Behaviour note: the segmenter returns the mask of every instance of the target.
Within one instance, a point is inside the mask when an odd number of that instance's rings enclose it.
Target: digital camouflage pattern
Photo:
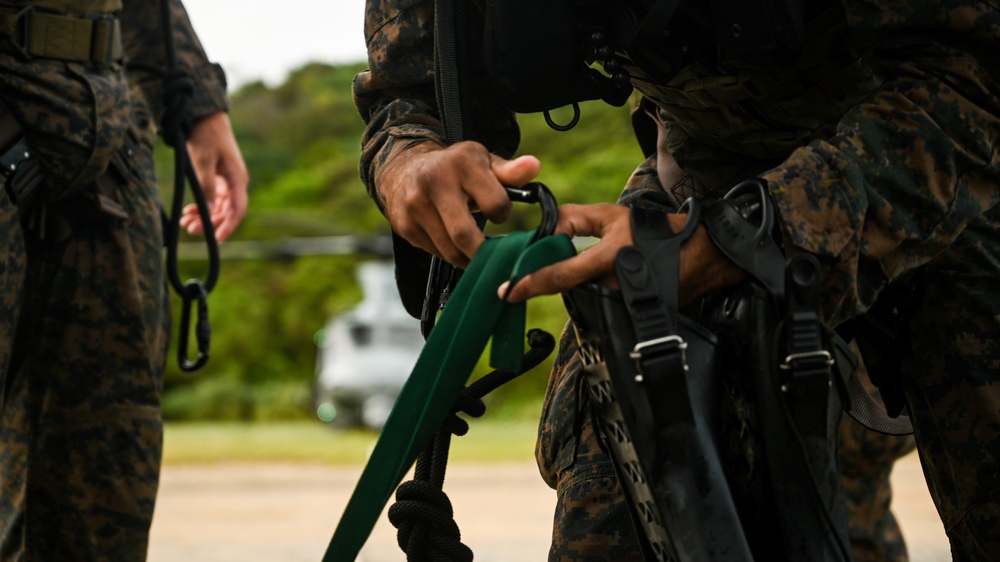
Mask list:
[[[829,44],[851,50],[845,61],[857,54],[871,73],[846,73],[830,81],[825,74],[802,76],[754,101],[756,113],[707,95],[693,108],[738,118],[740,135],[791,133],[802,144],[779,155],[740,147],[707,131],[698,121],[669,111],[684,101],[663,84],[641,83],[646,98],[660,104],[650,112],[660,128],[656,154],[649,157],[632,178],[649,189],[625,197],[678,202],[691,194],[708,200],[749,175],[764,177],[777,207],[786,251],[814,253],[822,265],[822,315],[833,326],[867,311],[883,288],[909,270],[922,266],[923,279],[904,326],[910,349],[904,352],[904,388],[927,481],[957,560],[1000,560],[1000,363],[1000,119],[1000,4],[995,0],[841,0],[843,40]],[[368,124],[362,147],[361,175],[376,202],[379,170],[395,154],[420,141],[443,142],[433,91],[432,1],[367,0],[365,35],[369,50],[369,70],[355,77],[354,92],[358,109]],[[539,466],[560,497],[559,515],[571,521],[610,511],[612,485],[592,466],[593,432],[587,430],[588,411],[579,391],[576,369],[562,368],[553,373],[539,437]],[[500,155],[514,153],[518,135],[512,115],[488,92],[486,72],[477,58],[472,69],[474,137]],[[778,124],[768,117],[781,102],[815,100],[814,89],[822,89],[822,98],[848,102],[829,121],[830,104],[787,115],[793,118]],[[556,523],[552,559],[583,559],[590,542]],[[845,431],[841,438],[870,459],[892,457],[899,444],[890,439],[878,444]],[[886,544],[886,556],[899,557],[896,531],[884,518],[871,531]],[[878,504],[882,473],[872,470],[867,482],[847,485]],[[600,551],[629,548],[620,533],[596,539]],[[681,70],[702,79],[727,78],[699,68]],[[562,350],[559,365],[571,364],[572,349]],[[855,502],[857,512],[870,520],[863,505]],[[756,69],[745,67],[740,70],[752,77]]]
[[[18,117],[29,143],[44,163],[47,181],[42,202],[19,212],[0,189],[0,219],[3,235],[0,263],[0,535],[0,561],[144,561],[158,483],[162,443],[162,425],[159,400],[170,324],[167,290],[163,277],[161,215],[152,162],[151,115],[136,79],[131,85],[120,63],[105,67],[40,59],[26,62],[0,51],[0,99]],[[162,46],[157,3],[126,2],[121,16],[130,60],[154,60]],[[211,71],[201,76],[193,104],[199,116],[224,108],[225,82]],[[212,69],[198,44],[178,42],[181,62]],[[98,192],[118,203],[125,216],[103,211],[96,201]],[[194,37],[179,1],[174,6],[175,24]],[[156,102],[151,86],[145,93]]]

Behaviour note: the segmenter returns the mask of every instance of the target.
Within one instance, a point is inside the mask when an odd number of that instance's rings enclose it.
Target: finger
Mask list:
[[[218,209],[221,217],[220,221],[216,222],[217,237],[220,241],[225,239],[234,232],[245,216],[248,206],[248,197],[247,188],[249,181],[249,176],[244,167],[233,168],[228,166],[220,170],[224,175],[216,178],[216,190],[221,193],[221,204]]]
[[[187,204],[182,210],[181,216],[178,221],[179,227],[186,230],[190,234],[197,234],[202,232],[202,227],[200,215],[199,215],[197,206],[194,204]]]
[[[627,208],[616,205],[603,203],[589,205],[565,204],[560,207],[555,233],[573,236],[588,236],[605,237],[617,221],[621,221],[621,228],[630,229],[630,220],[626,220],[629,213]]]
[[[523,278],[511,288],[507,289],[506,301],[511,302],[520,302],[536,296],[548,294],[559,294],[585,282],[606,278],[613,273],[613,262],[614,254],[617,250],[604,249],[599,243],[586,252],[543,268]],[[502,297],[504,292],[497,292]]]
[[[488,153],[481,145],[476,144],[467,149],[474,152],[466,157],[466,165],[462,170],[460,180],[462,188],[470,199],[473,209],[481,211],[486,218],[495,223],[502,223],[508,220],[513,211],[513,206],[500,179],[496,175],[493,167],[493,160],[503,160]]]
[[[478,246],[474,239],[477,234],[481,238],[483,237],[467,208],[462,211],[464,215],[463,220],[443,220],[441,215],[428,215],[420,224],[425,245],[424,247],[410,240],[415,245],[443,259],[449,263],[461,268],[465,268],[471,260]],[[470,237],[463,241],[466,247],[472,247],[472,250],[464,250],[458,246],[455,240],[455,236],[461,238],[465,236]],[[459,222],[465,222],[464,234],[455,234]]]
[[[442,191],[431,191],[430,195],[432,202],[432,206],[436,212],[432,215],[435,220],[425,220],[426,224],[422,224],[441,251],[445,252],[445,242],[462,254],[462,258],[445,255],[449,262],[460,265],[452,259],[459,259],[466,264],[473,256],[485,239],[483,234],[469,210],[467,202],[460,198],[452,197]]]
[[[513,211],[513,206],[503,186],[520,187],[537,177],[540,170],[540,162],[534,156],[523,156],[513,160],[507,160],[501,157],[490,154],[490,166],[488,170],[477,168],[474,177],[469,178],[470,193],[477,206],[489,220],[495,223],[502,223],[509,219]]]
[[[507,160],[493,154],[491,157],[491,167],[495,176],[502,184],[516,187],[520,187],[536,178],[540,172],[541,163],[536,157],[529,155],[525,155],[512,160]]]
[[[217,195],[211,209],[211,218],[217,240],[224,241],[235,229],[239,223],[239,219],[233,216],[232,200],[230,196],[231,191],[229,189],[225,179],[217,176],[215,179]]]

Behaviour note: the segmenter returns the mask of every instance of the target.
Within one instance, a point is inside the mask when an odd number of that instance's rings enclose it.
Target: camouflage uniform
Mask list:
[[[158,121],[164,104],[157,86],[165,58],[157,2],[68,1],[6,2],[0,8],[18,9],[26,4],[74,13],[120,11],[122,42],[130,64],[141,65],[127,78],[120,60],[105,64],[38,58],[27,61],[0,48],[0,98],[21,124],[30,147],[42,158],[46,175],[42,200],[18,210],[0,189],[0,214],[3,254],[0,264],[0,560],[26,562],[64,560],[145,560],[163,445],[159,398],[169,334],[169,305],[162,264],[161,210],[153,171],[151,122]],[[219,68],[207,62],[179,1],[173,7],[179,64],[192,69],[198,83],[191,108],[196,118],[225,108],[225,80]]]
[[[819,22],[811,35],[823,48],[806,50],[796,64],[775,68],[732,61],[715,67],[692,64],[664,83],[650,78],[638,64],[626,67],[659,131],[656,147],[631,178],[622,202],[644,199],[670,205],[692,195],[707,200],[750,175],[765,178],[779,212],[785,251],[814,253],[823,267],[822,314],[831,326],[866,312],[882,289],[908,271],[922,266],[923,278],[904,327],[909,345],[903,354],[904,387],[927,480],[957,560],[1000,560],[1000,435],[1000,219],[1000,61],[1000,5],[994,0],[911,0],[843,0],[833,22]],[[544,405],[537,452],[543,476],[560,496],[551,559],[638,559],[610,465],[595,440],[571,338],[565,336]],[[418,141],[443,137],[433,98],[432,2],[369,0],[366,17],[370,69],[354,79],[355,99],[367,126],[360,173],[372,194],[378,170],[392,156]],[[846,425],[842,433],[845,486],[855,511],[853,535],[857,558],[905,559],[898,533],[885,506],[890,460],[907,449],[906,440],[878,439]],[[501,156],[511,156],[519,140],[513,116],[491,95],[481,63],[473,61],[473,136]],[[874,535],[884,544],[882,553],[865,544]]]

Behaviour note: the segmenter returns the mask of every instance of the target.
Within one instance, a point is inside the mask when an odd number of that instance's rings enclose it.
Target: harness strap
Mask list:
[[[0,49],[12,52],[26,59],[35,57],[55,59],[74,62],[91,62],[105,64],[123,59],[123,49],[119,20],[113,14],[65,15],[39,11],[30,5],[18,10],[0,9]]]
[[[494,342],[490,365],[500,369],[519,370],[523,351],[524,329],[524,303],[506,303],[496,297],[496,289],[505,280],[517,281],[541,267],[571,257],[576,252],[567,236],[548,236],[532,242],[533,232],[516,232],[501,238],[488,239],[479,249],[455,289],[426,343],[415,366],[401,392],[347,505],[324,556],[323,562],[348,562],[354,560],[369,535],[383,508],[421,451],[426,447],[449,414],[465,383],[491,336]]]

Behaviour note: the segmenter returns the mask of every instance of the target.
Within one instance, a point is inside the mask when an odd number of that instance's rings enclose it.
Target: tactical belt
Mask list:
[[[29,5],[20,10],[0,9],[0,51],[11,52],[26,61],[36,57],[74,62],[88,62],[107,64],[121,60],[123,55],[120,21],[112,14],[64,15],[40,11]]]

